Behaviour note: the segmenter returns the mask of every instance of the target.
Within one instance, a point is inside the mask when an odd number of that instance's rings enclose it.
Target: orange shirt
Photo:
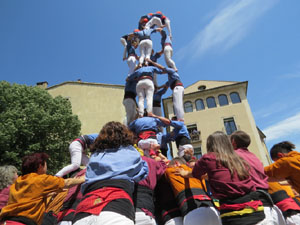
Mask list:
[[[49,175],[46,174],[40,175],[36,173],[31,173],[26,175],[18,177],[15,183],[11,185],[9,198],[8,203],[1,211],[0,218],[11,216],[23,216],[28,218],[34,221],[40,225],[45,211],[47,195],[52,192],[58,191],[64,187],[64,179],[62,178]]]
[[[176,169],[177,168],[182,168],[189,171],[193,171],[191,170],[193,169],[185,165],[182,165],[178,167],[172,167],[167,168],[165,173],[167,179],[171,185],[175,196],[176,196],[182,191],[186,189],[195,188],[199,188],[205,190],[206,190],[205,182],[203,178],[203,180],[200,180],[196,178],[184,178],[180,176],[175,175],[174,173]]]
[[[281,190],[285,190],[288,195],[292,198],[296,197],[295,196],[293,191],[291,187],[287,185],[282,185],[278,182],[268,182],[269,186],[268,192],[271,194]]]
[[[293,188],[299,193],[300,193],[300,175],[299,177],[300,169],[300,153],[296,151],[293,151],[289,152],[287,157],[284,157],[279,159],[275,162],[270,165],[265,167],[265,173],[270,177],[272,177],[280,179],[288,179],[292,185]]]

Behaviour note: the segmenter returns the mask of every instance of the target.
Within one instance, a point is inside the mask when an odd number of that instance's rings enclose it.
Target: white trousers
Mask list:
[[[161,27],[162,26],[162,22],[160,18],[158,17],[153,17],[150,19],[151,20],[147,22],[145,26],[145,29],[149,29],[150,28],[154,25],[159,26],[157,27]],[[165,24],[167,29],[170,36],[172,37],[170,22],[171,21],[167,18],[165,18]]]
[[[136,212],[135,215],[135,224],[138,225],[156,225],[156,221],[150,216],[146,215],[144,212]]]
[[[221,219],[220,219],[218,211],[213,207],[200,207],[191,211],[186,215],[184,216],[183,220],[183,224],[186,225],[222,225]]]
[[[184,119],[184,117],[183,100],[184,88],[183,86],[175,86],[175,88],[173,90],[173,99],[174,113],[179,121]]]
[[[286,218],[286,224],[289,225],[299,225],[300,223],[300,213],[296,214]]]
[[[139,64],[143,64],[145,58],[151,59],[150,58],[152,50],[152,40],[148,39],[145,40],[142,40],[139,44],[140,53]],[[148,62],[146,62],[146,65],[148,65]]]
[[[175,70],[177,70],[175,63],[172,59],[173,51],[172,47],[170,45],[166,45],[164,48],[164,55],[165,61],[168,67],[173,68]]]
[[[62,177],[71,172],[77,170],[80,166],[81,164],[85,166],[88,163],[89,159],[83,152],[82,146],[80,142],[78,141],[74,141],[70,144],[69,149],[69,150],[71,157],[71,164],[65,167],[59,171],[55,176]]]
[[[138,107],[139,115],[142,116],[143,116],[144,112],[144,101],[146,97],[147,111],[148,112],[152,112],[154,87],[152,80],[148,79],[143,79],[139,81],[138,82],[136,86],[136,90],[138,98]]]
[[[167,221],[164,225],[183,225],[183,218],[181,217],[175,217]]]
[[[101,225],[134,225],[134,221],[133,221],[126,217],[120,214],[113,212],[107,211],[103,211],[98,215],[91,215],[77,221],[74,225]]]
[[[127,62],[129,69],[128,76],[132,74],[133,73],[136,66],[136,57],[134,56],[129,56],[127,60]]]
[[[57,224],[58,225],[72,225],[72,221],[62,221]]]
[[[264,206],[265,219],[256,224],[258,225],[286,225],[286,223],[281,211],[280,210],[277,206],[274,205],[273,207],[266,207]]]
[[[125,125],[128,125],[133,121],[136,119],[137,113],[136,108],[136,104],[135,100],[134,100],[131,98],[126,98],[123,100],[123,104],[125,108],[126,114],[126,122],[127,124]]]

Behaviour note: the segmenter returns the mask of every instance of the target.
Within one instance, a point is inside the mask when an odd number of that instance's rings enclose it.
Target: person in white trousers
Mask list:
[[[143,117],[144,111],[144,101],[146,98],[147,108],[147,112],[152,112],[153,106],[153,91],[154,93],[153,74],[155,73],[160,74],[164,72],[156,67],[150,66],[145,66],[147,67],[142,67],[138,69],[125,80],[128,81],[136,79],[138,80],[136,87],[136,90],[138,98],[138,107],[139,117]]]
[[[174,69],[165,67],[161,65],[150,60],[148,60],[150,64],[151,63],[156,67],[168,74],[168,82],[165,84],[169,87],[170,87],[173,92],[173,100],[174,112],[176,116],[178,121],[184,121],[184,117],[183,100],[184,88],[182,83],[178,74]]]
[[[98,133],[93,133],[95,134],[83,135],[73,141],[72,142],[69,146],[69,150],[71,157],[71,164],[65,167],[59,171],[55,176],[62,177],[68,174],[73,171],[77,170],[80,166],[81,165],[87,165],[87,164],[89,160],[88,156],[85,154],[85,150],[92,144],[93,144],[98,135]]]
[[[151,54],[152,50],[152,41],[150,37],[153,32],[154,34],[157,30],[158,31],[160,32],[162,28],[158,28],[154,29],[150,28],[151,29],[138,30],[138,29],[134,31],[134,34],[138,37],[140,41],[139,44],[140,56],[139,61],[139,65],[137,66],[141,67],[144,62],[145,59],[150,59]],[[146,60],[145,65],[148,65],[148,63]]]
[[[165,61],[168,67],[172,68],[177,72],[178,70],[175,63],[172,59],[173,53],[172,42],[170,36],[166,34],[166,33],[163,29],[161,32],[162,38],[161,42],[163,49],[163,50]]]
[[[172,40],[172,35],[170,23],[170,19],[164,15],[159,11],[158,10],[155,14],[151,14],[150,20],[145,24],[145,27],[146,29],[153,28],[155,25],[159,27],[166,27],[168,31],[170,37]]]
[[[124,46],[123,61],[126,60],[129,68],[128,76],[129,75],[133,73],[136,66],[136,61],[138,58],[137,54],[136,54],[135,50],[138,46],[139,43],[137,38],[134,38],[133,34],[128,34],[130,35],[125,35],[121,37],[121,42],[123,45]]]
[[[125,123],[127,126],[133,121],[137,118],[137,110],[136,95],[137,97],[136,90],[137,80],[132,80],[130,81],[126,81],[124,93],[123,105],[124,105],[126,113],[126,123]]]

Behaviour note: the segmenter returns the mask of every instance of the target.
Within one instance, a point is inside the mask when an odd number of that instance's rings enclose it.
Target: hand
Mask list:
[[[123,61],[127,60],[126,56],[125,58],[124,56]]]
[[[184,178],[188,178],[188,175],[191,173],[189,171],[185,170],[182,168],[176,168],[175,172],[173,173],[178,176],[182,176]]]

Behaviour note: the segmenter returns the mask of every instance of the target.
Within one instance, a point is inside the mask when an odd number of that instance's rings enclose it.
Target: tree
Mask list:
[[[12,84],[1,80],[0,85],[0,164],[10,164],[20,168],[23,156],[35,152],[46,152],[50,157],[48,164],[48,169],[49,173],[56,172],[66,164],[70,162],[68,146],[72,140],[78,136],[80,132],[81,124],[77,116],[72,114],[71,103],[67,100],[60,96],[53,98],[47,91],[37,87],[32,87],[24,85]]]

